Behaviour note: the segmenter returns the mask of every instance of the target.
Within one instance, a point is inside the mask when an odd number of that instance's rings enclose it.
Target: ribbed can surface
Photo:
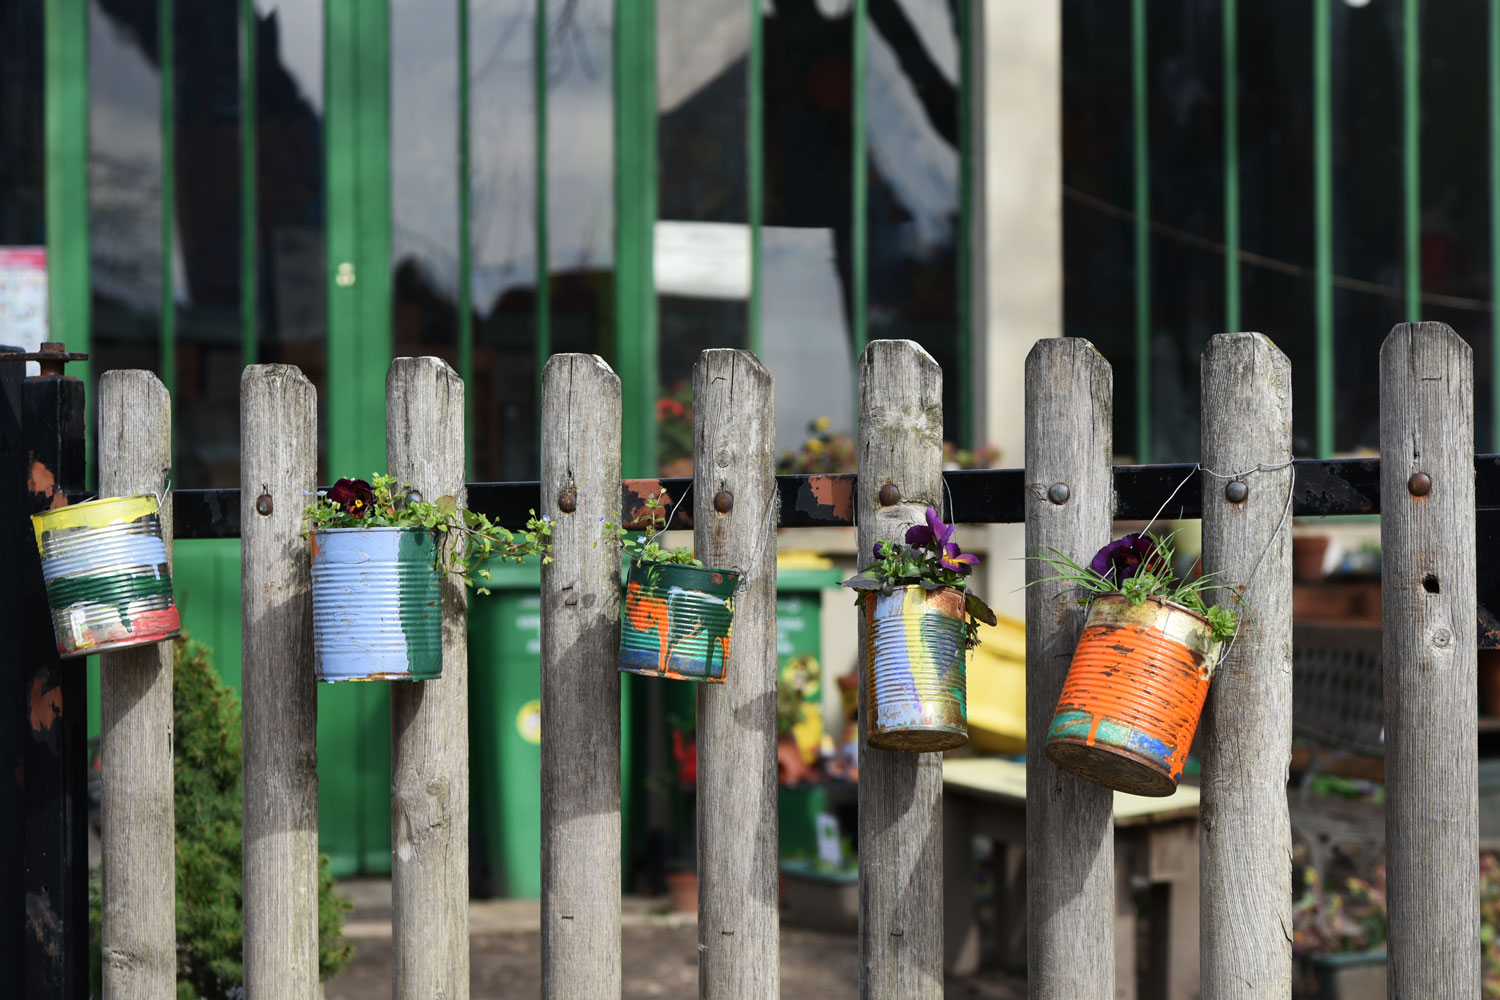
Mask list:
[[[328,682],[370,680],[425,680],[440,677],[442,664],[442,618],[441,575],[437,565],[437,533],[421,528],[376,527],[323,529],[310,532],[316,678]]]
[[[888,594],[866,593],[864,601],[867,677],[867,744],[879,749],[909,752],[930,752],[955,748],[967,743],[966,674],[966,617],[963,593],[950,587],[929,591],[920,586],[909,586]]]
[[[1045,755],[1059,766],[1097,784],[1140,795],[1165,796],[1174,792],[1186,761],[1222,644],[1214,638],[1207,619],[1190,609],[1154,598],[1136,607],[1118,594],[1096,598],[1076,649],[1047,737]]]
[[[621,618],[620,671],[644,675],[712,683],[725,683],[734,610],[733,597],[741,576],[736,572],[713,568],[632,561],[627,577],[625,601]]]
[[[156,498],[148,495],[97,500],[53,509],[32,516],[59,656],[66,658],[147,645],[178,636],[180,628]]]

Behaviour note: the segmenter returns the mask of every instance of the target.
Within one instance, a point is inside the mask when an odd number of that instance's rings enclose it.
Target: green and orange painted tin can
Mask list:
[[[1223,647],[1204,616],[1183,606],[1155,598],[1134,606],[1121,594],[1107,594],[1093,602],[1047,735],[1044,754],[1055,764],[1087,780],[1121,791],[1148,796],[1169,796],[1177,787]]]
[[[622,672],[715,684],[726,682],[734,611],[734,596],[741,578],[739,572],[714,568],[632,560],[627,575],[621,626],[619,668]]]

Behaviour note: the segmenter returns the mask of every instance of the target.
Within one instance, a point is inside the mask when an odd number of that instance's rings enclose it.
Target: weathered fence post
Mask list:
[[[1111,792],[1056,768],[1044,755],[1045,738],[1086,617],[1075,599],[1058,599],[1059,584],[1040,583],[1026,590],[1026,647],[1028,988],[1037,1000],[1114,1000],[1114,918],[1116,894]],[[1026,553],[1056,549],[1084,566],[1110,538],[1114,506],[1112,469],[1112,369],[1091,343],[1080,338],[1038,340],[1026,359]],[[1027,583],[1053,574],[1044,563],[1027,562]]]
[[[173,759],[173,643],[169,641],[102,655],[101,680],[103,929],[102,934],[103,989],[106,1000],[166,1000],[176,995],[174,782]],[[106,371],[99,380],[99,491],[103,497],[161,493],[172,465],[170,395],[154,373],[137,370]],[[165,493],[160,513],[161,528],[169,562],[172,554],[172,497]]]
[[[316,757],[317,692],[312,663],[310,558],[302,530],[302,511],[317,487],[316,389],[294,365],[254,365],[243,370],[240,389],[242,590],[242,666],[244,986],[248,1000],[314,1000],[319,994],[318,871],[318,825]]]
[[[1211,680],[1199,743],[1202,756],[1200,886],[1200,974],[1204,997],[1272,1000],[1291,996],[1291,843],[1286,790],[1291,750],[1291,526],[1290,522],[1292,394],[1290,362],[1266,337],[1256,333],[1229,333],[1214,336],[1202,357],[1203,570],[1223,585],[1217,599],[1223,602],[1231,588],[1245,598],[1240,629]]]
[[[543,997],[548,1000],[621,996],[621,757],[620,676],[617,668],[620,612],[620,555],[615,544],[600,544],[600,520],[621,520],[622,387],[618,376],[598,357],[585,354],[560,354],[548,360],[542,376],[541,466],[541,512],[553,519],[553,561],[542,566],[541,915]]]
[[[392,683],[392,799],[393,991],[395,1000],[465,1000],[469,995],[468,893],[469,775],[468,745],[467,596],[462,580],[452,573],[443,580],[442,677],[430,681]],[[465,504],[464,382],[438,357],[395,358],[388,372],[386,426],[389,473],[430,500],[449,495]]]
[[[694,371],[694,553],[706,566],[740,569],[744,575],[734,602],[734,622],[724,685],[700,684],[697,693],[698,773],[697,823],[699,894],[699,995],[706,1000],[749,1000],[779,997],[779,912],[778,908],[776,522],[774,387],[770,371],[748,350],[715,349],[702,352]]]
[[[940,1000],[943,995],[942,792],[942,755],[888,752],[866,746],[867,685],[862,616],[861,620],[859,707],[859,779],[860,993],[862,1000]],[[859,473],[857,481],[858,568],[869,566],[875,541],[901,542],[908,527],[923,522],[925,508],[944,509],[941,473],[943,421],[941,368],[917,343],[905,340],[876,340],[861,353],[859,368]]]
[[[1478,996],[1480,976],[1477,786],[1477,669],[1473,384],[1472,349],[1448,327],[1437,322],[1398,325],[1383,343],[1380,356],[1382,605],[1387,797],[1386,811],[1389,942],[1388,986],[1391,998],[1455,998]]]

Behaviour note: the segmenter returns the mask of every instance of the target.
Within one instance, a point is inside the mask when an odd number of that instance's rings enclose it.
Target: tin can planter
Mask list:
[[[1176,789],[1222,648],[1205,617],[1185,607],[1152,597],[1135,607],[1122,595],[1111,594],[1095,599],[1075,653],[1046,739],[1045,754],[1053,763],[1085,779],[1119,791],[1148,796],[1168,796]]]
[[[179,635],[180,627],[155,495],[103,499],[56,508],[32,516],[59,656],[69,658],[153,644]]]
[[[882,750],[908,752],[936,752],[963,746],[968,741],[966,695],[967,619],[963,592],[949,587],[930,590],[916,585],[894,590],[890,595],[868,591],[864,596],[868,745]]]
[[[436,533],[421,527],[323,528],[310,532],[315,674],[319,681],[428,680],[442,675],[442,604]]]
[[[632,561],[628,572],[621,626],[619,668],[622,672],[710,683],[725,683],[734,611],[733,599],[741,574],[721,569],[654,562]]]

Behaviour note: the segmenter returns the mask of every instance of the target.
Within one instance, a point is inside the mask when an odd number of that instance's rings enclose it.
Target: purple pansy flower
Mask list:
[[[911,526],[905,536],[905,542],[910,545],[923,546],[930,545],[935,541],[940,548],[948,544],[955,527],[945,524],[933,508],[928,507],[925,514],[926,524]]]
[[[944,545],[940,560],[942,567],[951,571],[963,573],[967,572],[979,563],[978,556],[961,552],[957,544],[949,542]]]
[[[1144,569],[1153,572],[1160,572],[1164,567],[1154,539],[1147,535],[1129,534],[1102,547],[1090,563],[1090,569],[1101,577],[1118,586]]]
[[[361,479],[340,478],[328,492],[327,498],[351,516],[359,520],[367,513],[374,502],[372,487],[369,483]]]

